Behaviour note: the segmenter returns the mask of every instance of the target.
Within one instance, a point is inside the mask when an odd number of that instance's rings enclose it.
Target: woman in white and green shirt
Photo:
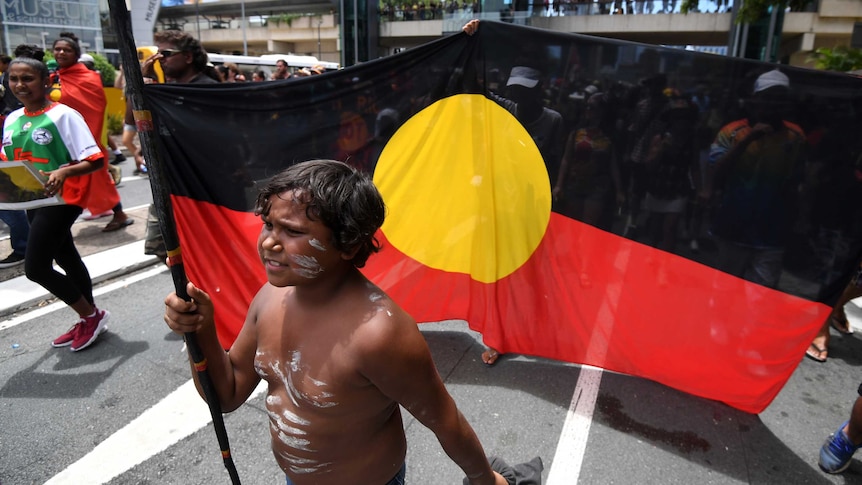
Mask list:
[[[9,87],[24,106],[8,115],[4,123],[1,160],[28,160],[47,177],[44,190],[48,196],[60,194],[66,204],[41,207],[27,211],[30,227],[25,263],[25,272],[28,278],[41,285],[76,311],[80,318],[69,330],[51,343],[55,347],[70,346],[72,351],[79,351],[91,345],[106,328],[109,313],[95,306],[90,275],[74,244],[71,227],[88,202],[90,175],[104,166],[104,156],[81,115],[67,106],[50,101],[46,96],[49,83],[49,74],[45,65],[36,59],[17,58],[10,63],[8,71]],[[54,260],[64,270],[64,274],[53,269]]]

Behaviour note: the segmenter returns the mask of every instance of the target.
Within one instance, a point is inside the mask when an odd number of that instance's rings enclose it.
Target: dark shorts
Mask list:
[[[406,463],[401,465],[402,466],[397,474],[390,481],[385,484],[387,485],[405,485]],[[286,476],[286,485],[294,485],[290,478]]]

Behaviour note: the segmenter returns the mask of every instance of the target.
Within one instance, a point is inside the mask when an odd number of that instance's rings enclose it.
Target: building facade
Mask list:
[[[18,44],[34,44],[49,49],[61,32],[74,32],[80,40],[82,48],[86,51],[105,53],[107,47],[116,51],[116,40],[110,29],[107,0],[1,0],[0,5],[0,27],[2,27],[2,39],[0,39],[0,50],[10,54]],[[110,38],[106,39],[105,31],[109,33]]]
[[[724,0],[700,0],[694,11],[686,14],[679,13],[679,2],[668,0],[531,1],[489,0],[470,2],[447,0],[414,4],[389,0],[219,0],[199,3],[168,0],[143,0],[130,3],[137,44],[150,43],[152,29],[183,29],[198,37],[208,51],[226,54],[260,55],[271,53],[310,55],[345,66],[394,53],[455,32],[470,18],[506,21],[555,31],[580,33],[646,43],[689,47],[697,50],[721,52],[733,43],[734,26],[731,2]],[[0,50],[10,54],[17,44],[28,43],[49,48],[60,32],[72,31],[81,39],[84,50],[105,54],[111,61],[117,61],[117,47],[106,0],[2,0]],[[803,12],[784,12],[780,35],[774,44],[774,58],[783,63],[806,67],[811,52],[817,48],[850,45],[855,31],[862,33],[862,0],[816,0]]]

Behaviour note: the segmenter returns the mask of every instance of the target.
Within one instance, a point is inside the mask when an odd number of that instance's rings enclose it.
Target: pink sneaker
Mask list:
[[[85,215],[84,214],[83,219],[88,221],[97,219],[113,215],[113,210],[109,210],[102,213]]]
[[[58,348],[68,346],[72,344],[74,337],[80,328],[80,324],[84,321],[84,318],[80,319],[65,333],[53,340],[52,345],[53,347]]]
[[[108,311],[97,309],[95,315],[83,318],[79,324],[77,325],[78,329],[72,331],[73,339],[71,343],[71,351],[76,352],[84,349],[91,345],[98,337],[107,330],[106,323],[110,315]]]

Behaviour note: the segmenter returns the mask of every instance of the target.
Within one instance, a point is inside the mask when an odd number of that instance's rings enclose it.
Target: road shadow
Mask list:
[[[619,456],[621,443],[613,437],[613,433],[621,433],[720,474],[745,483],[834,483],[831,479],[815,469],[778,438],[761,420],[759,416],[737,410],[722,403],[693,396],[645,379],[605,371],[602,376],[585,462],[587,467],[592,456],[597,462],[604,462],[607,456]],[[483,347],[473,335],[459,331],[422,331],[447,384],[484,385],[524,392],[564,409],[569,407],[581,368],[571,364],[539,358],[506,356],[490,367],[481,362],[480,355]],[[844,478],[850,483],[862,483],[854,464]],[[811,438],[819,443],[826,435]]]
[[[125,341],[115,334],[106,333],[91,348],[78,352],[71,352],[68,347],[56,349],[50,348],[30,365],[10,377],[0,389],[0,398],[33,398],[64,399],[88,397],[119,368],[132,357],[149,349],[149,344],[145,341]],[[98,369],[89,372],[88,368]]]
[[[652,381],[605,371],[593,421],[614,430],[647,442],[658,448],[721,474],[746,483],[786,483],[825,484],[833,482],[790,448],[766,426],[758,415],[746,413],[719,402],[701,398],[681,392]],[[818,444],[811,447],[814,453],[825,435],[812,437]]]
[[[858,367],[862,365],[862,339],[857,333],[846,335],[840,333],[830,328],[830,340],[828,348],[828,360],[836,359],[840,360],[850,366]]]

